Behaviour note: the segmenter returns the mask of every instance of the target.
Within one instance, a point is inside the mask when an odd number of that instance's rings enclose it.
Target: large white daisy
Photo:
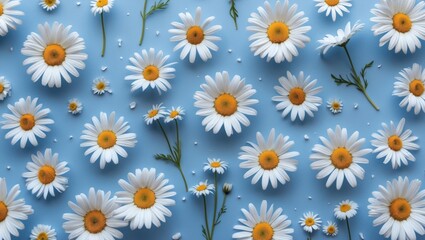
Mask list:
[[[161,222],[166,222],[166,217],[172,217],[172,212],[167,208],[176,204],[175,202],[171,197],[175,196],[176,192],[170,190],[174,190],[174,185],[168,185],[169,180],[164,178],[164,173],[156,174],[156,168],[148,169],[144,168],[143,170],[140,169],[136,169],[135,173],[128,173],[128,182],[122,179],[119,180],[119,184],[124,190],[116,194],[119,198],[115,201],[122,205],[117,211],[118,216],[130,222],[130,228],[133,230],[137,228],[140,229],[144,227],[150,229],[152,225],[160,228]]]
[[[0,101],[4,100],[7,97],[11,95],[11,87],[12,89],[10,82],[7,80],[2,76],[0,76]]]
[[[384,34],[380,39],[379,47],[381,47],[388,43],[388,50],[395,50],[396,53],[403,51],[403,53],[407,54],[408,50],[413,54],[417,48],[421,48],[421,44],[420,40],[425,40],[425,2],[423,1],[416,2],[416,0],[380,0],[371,11],[375,16],[370,19],[371,21],[377,23],[371,28],[375,36]]]
[[[326,16],[329,16],[330,13],[332,17],[332,19],[335,23],[337,15],[337,14],[342,17],[343,16],[343,12],[349,13],[351,11],[347,10],[353,5],[349,2],[352,0],[315,0],[313,1],[317,2],[316,7],[319,7],[318,12],[319,13],[326,12]]]
[[[413,108],[415,114],[419,114],[421,111],[425,113],[425,69],[420,65],[416,63],[410,68],[404,68],[399,74],[401,75],[396,77],[397,81],[394,83],[394,87],[393,96],[403,97],[403,98],[399,105],[403,108],[407,106],[407,111],[410,112]]]
[[[285,61],[291,62],[293,58],[299,55],[298,48],[304,48],[306,43],[310,42],[310,38],[305,34],[312,29],[310,26],[302,26],[308,22],[308,17],[304,17],[304,12],[297,12],[298,7],[296,4],[290,5],[288,0],[284,0],[283,3],[276,1],[275,8],[274,11],[268,1],[264,1],[264,7],[257,7],[258,13],[251,13],[251,17],[247,20],[252,25],[247,27],[248,31],[255,32],[249,37],[249,41],[253,41],[250,45],[251,50],[255,56],[260,55],[261,59],[267,57],[267,61],[273,59],[277,63]]]
[[[111,192],[105,192],[101,190],[95,191],[95,188],[90,188],[88,196],[84,194],[75,195],[76,203],[69,201],[68,206],[72,209],[74,213],[66,213],[62,216],[65,221],[63,224],[64,231],[69,234],[69,239],[88,240],[98,239],[101,240],[111,240],[123,238],[123,234],[116,228],[126,227],[127,223],[121,218],[117,216],[117,210],[119,206],[116,202],[116,197],[111,197]]]
[[[16,10],[14,8],[20,5],[22,1],[18,0],[0,0],[0,36],[6,36],[10,28],[11,29],[16,29],[16,25],[18,24],[22,24],[22,21],[19,19],[15,17],[19,16],[23,16],[24,12]]]
[[[55,21],[51,27],[47,22],[43,25],[39,24],[38,27],[40,34],[33,32],[28,36],[21,51],[22,54],[28,57],[23,62],[24,65],[30,65],[26,72],[32,76],[31,79],[35,82],[41,78],[42,84],[44,86],[61,88],[62,78],[67,82],[71,83],[71,78],[69,74],[75,77],[79,77],[78,69],[84,70],[85,66],[84,62],[87,58],[87,54],[83,53],[85,46],[84,40],[79,35],[77,32],[70,32],[72,26],[65,26]]]
[[[218,46],[212,42],[215,42],[221,40],[221,38],[213,35],[223,28],[219,25],[214,25],[208,28],[209,24],[216,18],[214,16],[210,16],[201,23],[201,8],[197,7],[194,19],[189,12],[180,13],[179,16],[183,23],[177,22],[172,22],[171,25],[176,28],[168,30],[169,32],[175,35],[169,39],[173,42],[179,42],[174,48],[174,51],[181,49],[180,58],[182,61],[188,54],[190,63],[195,63],[196,55],[198,54],[204,62],[212,58],[211,50],[214,51],[218,51]]]
[[[379,234],[392,240],[404,239],[409,240],[416,240],[417,238],[417,234],[423,236],[425,233],[425,198],[424,200],[425,190],[420,191],[421,181],[417,179],[411,181],[407,178],[398,177],[398,179],[394,179],[390,182],[388,180],[386,187],[379,185],[379,191],[372,192],[373,198],[368,199],[369,203],[368,207],[369,211],[369,216],[375,218],[372,225],[377,226],[382,225]],[[423,239],[422,237],[417,239]]]
[[[6,182],[5,178],[0,178],[0,239],[9,240],[11,239],[11,235],[19,238],[19,230],[24,230],[25,226],[22,222],[23,220],[27,220],[29,215],[33,214],[33,208],[29,205],[25,205],[25,199],[15,199],[20,193],[20,189],[19,185],[13,186],[8,193]]]
[[[96,14],[100,14],[104,12],[109,12],[112,7],[113,7],[114,1],[115,0],[91,0],[90,4],[92,13],[96,15]]]
[[[239,159],[243,161],[239,166],[245,169],[249,169],[244,175],[245,179],[253,176],[251,183],[256,184],[261,179],[263,190],[267,189],[269,182],[273,188],[277,188],[279,181],[282,185],[291,180],[287,172],[295,172],[297,169],[297,160],[293,159],[299,155],[299,153],[295,151],[288,151],[294,145],[294,141],[289,141],[289,136],[283,137],[282,133],[275,138],[275,129],[272,128],[266,141],[260,132],[256,133],[257,143],[248,142],[250,146],[245,146],[241,147],[242,152],[240,154]]]
[[[287,215],[282,214],[283,210],[281,207],[275,210],[272,204],[269,209],[267,206],[267,201],[263,200],[261,204],[259,214],[255,206],[250,202],[248,210],[242,208],[241,210],[245,217],[245,219],[239,219],[240,225],[234,226],[234,229],[238,231],[232,235],[232,239],[251,240],[293,240],[292,234],[294,233],[294,229],[290,227],[291,223],[291,220],[289,220]]]
[[[32,191],[32,194],[36,194],[37,197],[43,196],[44,200],[49,195],[53,197],[55,196],[55,190],[60,193],[66,190],[68,182],[68,177],[62,176],[70,170],[67,166],[67,162],[59,162],[59,155],[56,153],[52,154],[52,150],[48,148],[45,151],[44,156],[42,152],[38,151],[36,155],[31,155],[32,162],[28,162],[26,166],[28,172],[23,173],[22,177],[26,178],[26,185],[28,190]]]
[[[378,130],[378,132],[372,134],[373,140],[371,140],[371,143],[375,148],[373,152],[378,153],[377,158],[381,158],[385,157],[384,164],[386,164],[391,161],[393,170],[399,167],[403,164],[408,166],[408,161],[415,161],[415,158],[410,151],[413,150],[417,150],[420,148],[418,144],[414,143],[418,138],[418,137],[412,135],[412,131],[409,129],[403,131],[406,119],[402,118],[396,127],[392,120],[389,127],[386,123],[382,123],[383,130]]]
[[[56,231],[49,225],[38,224],[38,225],[33,228],[31,232],[30,239],[33,240],[56,240]]]
[[[12,114],[5,113],[1,116],[6,120],[0,123],[3,124],[2,129],[10,130],[5,137],[7,139],[12,138],[11,143],[13,145],[20,141],[20,147],[24,149],[28,140],[33,146],[37,146],[38,142],[36,138],[45,138],[46,136],[45,132],[49,132],[50,130],[46,125],[52,124],[55,122],[51,119],[47,118],[47,116],[50,112],[49,108],[42,109],[42,104],[37,104],[38,98],[30,99],[32,98],[28,96],[26,99],[20,98],[18,102],[15,102],[14,106],[9,104],[8,107]]]
[[[103,170],[106,164],[112,161],[115,165],[119,163],[119,156],[126,158],[129,155],[123,147],[134,147],[137,142],[135,133],[126,133],[130,128],[127,122],[124,122],[124,117],[121,117],[115,122],[115,112],[112,112],[108,117],[106,113],[102,112],[100,114],[100,119],[94,116],[92,118],[93,124],[87,123],[83,126],[87,129],[83,130],[83,134],[80,138],[86,141],[80,144],[81,147],[88,147],[84,154],[86,156],[91,154],[90,161],[92,163],[96,162],[100,157],[100,168]]]
[[[305,77],[303,72],[301,71],[297,77],[293,75],[287,70],[287,77],[283,76],[279,79],[280,86],[274,86],[275,89],[279,95],[272,97],[273,101],[279,102],[276,106],[276,110],[283,110],[282,117],[286,117],[290,113],[291,117],[291,121],[295,121],[297,117],[302,121],[304,120],[306,112],[310,117],[314,116],[314,111],[318,111],[318,107],[322,104],[322,99],[315,95],[319,93],[322,89],[322,87],[315,87],[317,79],[310,81],[310,76]]]
[[[169,89],[171,89],[171,85],[168,80],[172,79],[176,76],[173,74],[176,70],[170,66],[176,64],[176,62],[168,63],[165,62],[169,59],[169,55],[164,56],[162,50],[155,54],[155,49],[151,48],[150,47],[149,52],[144,49],[142,51],[142,56],[138,53],[134,53],[134,56],[129,59],[133,65],[127,65],[126,69],[134,73],[134,74],[126,76],[124,80],[129,80],[133,81],[131,84],[131,92],[141,88],[144,92],[149,86],[153,89],[157,89],[158,93],[161,94],[161,90],[165,92]]]
[[[359,139],[359,131],[354,132],[349,138],[348,136],[346,128],[342,128],[337,124],[335,131],[329,128],[327,132],[329,140],[321,136],[320,139],[323,144],[315,144],[312,150],[314,153],[309,157],[313,161],[310,166],[314,170],[320,170],[316,177],[318,179],[322,179],[329,176],[326,183],[326,187],[330,187],[336,180],[336,188],[339,190],[343,184],[345,177],[351,187],[357,187],[357,181],[356,177],[363,180],[365,171],[359,164],[366,164],[370,161],[363,156],[371,152],[371,149],[361,149],[361,147],[365,142],[364,138]]]
[[[347,23],[344,29],[338,29],[337,31],[337,35],[334,35],[328,34],[322,39],[318,40],[318,41],[321,45],[317,48],[321,50],[323,54],[326,54],[328,51],[330,49],[337,46],[342,46],[346,44],[355,34],[363,29],[365,24],[364,23],[360,23],[360,21],[358,21],[353,25],[351,27],[351,22]]]
[[[60,3],[60,0],[40,0],[39,5],[44,9],[47,11],[51,11],[57,8]]]
[[[227,135],[230,136],[233,134],[233,129],[238,133],[242,132],[241,124],[247,127],[251,124],[246,115],[256,115],[257,111],[249,106],[258,103],[258,100],[249,98],[256,93],[256,90],[252,88],[252,85],[246,84],[239,75],[236,75],[230,80],[229,74],[225,71],[221,72],[216,72],[215,80],[208,75],[205,77],[206,83],[201,85],[202,91],[197,91],[194,96],[196,101],[194,106],[201,109],[196,112],[196,115],[205,117],[202,122],[202,125],[205,126],[205,130],[208,131],[213,130],[213,134],[217,134],[223,126]]]

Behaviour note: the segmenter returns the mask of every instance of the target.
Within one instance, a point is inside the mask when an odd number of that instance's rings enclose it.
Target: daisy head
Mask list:
[[[83,134],[80,138],[85,141],[79,146],[89,148],[84,152],[85,156],[90,155],[90,162],[94,164],[100,157],[100,168],[103,170],[106,164],[112,161],[115,165],[119,163],[119,156],[125,158],[129,155],[123,147],[134,147],[137,142],[135,133],[130,133],[126,132],[130,129],[128,122],[124,122],[124,117],[121,117],[115,122],[115,112],[113,112],[108,116],[105,112],[100,112],[100,119],[94,116],[92,118],[93,124],[87,123],[83,126],[87,129],[83,130]]]
[[[68,182],[68,177],[62,176],[70,170],[67,166],[67,162],[59,162],[59,155],[56,153],[52,154],[52,150],[48,148],[45,150],[44,155],[41,151],[37,152],[37,155],[31,155],[32,162],[28,162],[26,166],[28,172],[24,172],[22,176],[26,179],[26,183],[27,189],[38,197],[43,196],[44,200],[49,195],[53,197],[55,196],[55,191],[60,193],[66,190]]]
[[[152,107],[144,116],[145,121],[147,125],[151,125],[153,122],[158,120],[164,117],[166,113],[164,109],[166,108],[162,104],[154,105]]]
[[[290,5],[288,0],[283,0],[283,4],[281,1],[276,1],[274,11],[268,1],[264,1],[264,7],[258,7],[258,13],[251,13],[251,17],[247,20],[251,25],[246,29],[254,33],[249,37],[249,41],[252,41],[250,48],[256,57],[258,55],[262,58],[267,57],[267,61],[273,59],[277,63],[284,62],[282,61],[292,62],[293,58],[299,55],[298,48],[304,48],[306,43],[310,42],[310,38],[305,34],[312,29],[310,26],[304,26],[304,24],[308,22],[308,18],[304,16],[304,12],[297,12],[298,5],[294,4]]]
[[[282,214],[283,210],[282,208],[278,208],[274,211],[274,207],[272,204],[268,209],[267,201],[263,200],[260,207],[259,212],[252,203],[249,204],[248,209],[241,209],[245,219],[239,219],[240,225],[236,225],[233,227],[237,232],[232,235],[232,239],[239,239],[246,240],[244,239],[261,240],[273,240],[278,239],[283,240],[292,239],[292,234],[294,233],[294,229],[290,227],[291,223],[291,220],[289,220],[287,215]]]
[[[176,204],[175,202],[171,197],[175,196],[177,192],[171,191],[174,189],[174,185],[169,185],[169,180],[165,178],[163,173],[157,175],[155,169],[148,169],[144,168],[143,170],[137,169],[135,173],[128,173],[128,182],[122,179],[119,180],[119,184],[124,190],[116,194],[118,198],[116,202],[122,205],[116,212],[118,213],[118,217],[122,218],[126,221],[130,222],[130,228],[133,230],[137,228],[140,229],[144,227],[150,229],[152,225],[160,228],[161,222],[166,222],[165,217],[172,217],[172,212],[167,208]]]
[[[182,106],[176,107],[178,108],[173,107],[169,110],[166,111],[165,116],[166,116],[164,121],[166,122],[164,123],[168,123],[174,120],[182,120],[183,118],[184,113],[185,115],[185,111]]]
[[[223,174],[227,169],[228,165],[227,162],[223,161],[222,161],[219,159],[212,158],[208,158],[208,163],[207,161],[204,165],[204,171],[208,171],[209,170],[214,173]]]
[[[403,117],[397,125],[397,126],[391,121],[389,127],[386,123],[382,123],[383,130],[378,130],[378,132],[372,134],[373,139],[371,142],[375,148],[373,152],[378,153],[377,158],[384,158],[384,165],[391,161],[393,169],[397,169],[399,167],[403,165],[408,165],[408,161],[415,161],[415,157],[413,155],[410,151],[418,150],[420,146],[414,142],[419,138],[413,135],[412,134],[412,130],[408,129],[404,131],[405,120]]]
[[[30,239],[33,240],[56,240],[56,231],[49,225],[45,225],[39,224],[32,229]]]
[[[0,36],[6,36],[10,28],[11,29],[16,29],[16,25],[21,24],[23,24],[21,20],[16,17],[20,16],[24,16],[24,12],[16,10],[15,7],[19,6],[22,2],[19,0],[0,0]]]
[[[416,3],[416,0],[406,0],[402,1],[396,0],[380,0],[370,12],[375,15],[370,20],[376,24],[371,28],[375,36],[384,34],[380,39],[379,47],[381,47],[388,43],[389,43],[388,48],[391,52],[394,48],[396,53],[403,51],[403,53],[407,54],[408,50],[413,54],[417,48],[421,48],[421,40],[425,39],[425,4],[422,0]]]
[[[341,220],[345,220],[353,217],[357,214],[358,204],[353,201],[347,200],[340,202],[336,207],[335,206],[334,213],[335,217]]]
[[[7,80],[2,76],[0,76],[0,101],[4,100],[7,97],[11,95],[11,90],[12,88],[10,82]]]
[[[336,21],[337,14],[342,17],[343,16],[343,12],[349,13],[351,11],[347,10],[353,5],[349,2],[352,0],[313,0],[317,3],[316,5],[319,9],[318,8],[318,13],[326,12],[326,16],[329,16],[330,13],[334,22]]]
[[[68,101],[68,112],[74,115],[80,114],[83,109],[83,105],[82,104],[78,99],[74,98],[73,98]]]
[[[165,92],[169,89],[171,89],[171,85],[168,80],[172,79],[176,76],[174,74],[175,70],[172,66],[177,62],[166,63],[169,58],[169,55],[164,56],[162,50],[155,54],[155,49],[150,48],[147,52],[144,48],[141,55],[138,53],[134,53],[134,57],[129,58],[132,65],[127,65],[126,69],[132,72],[133,74],[126,76],[124,80],[129,80],[133,81],[131,84],[131,91],[135,91],[140,88],[144,91],[149,87],[153,89],[157,89],[158,93],[161,94],[161,90]]]
[[[30,205],[25,205],[25,199],[16,199],[20,193],[20,188],[18,184],[12,187],[8,193],[6,182],[5,178],[0,178],[0,239],[11,239],[11,235],[19,238],[19,234],[18,230],[23,230],[25,226],[21,221],[27,220],[29,215],[33,214],[34,211]]]
[[[203,196],[210,195],[208,194],[213,194],[215,190],[214,184],[208,184],[208,180],[205,180],[205,182],[199,182],[199,184],[195,185],[188,190],[198,197]]]
[[[206,131],[213,130],[214,135],[218,133],[223,126],[228,137],[233,134],[233,129],[238,133],[242,132],[241,124],[247,127],[251,124],[246,115],[256,116],[257,111],[249,106],[258,103],[258,100],[249,98],[256,93],[256,90],[252,88],[252,85],[245,83],[240,76],[236,75],[231,79],[226,71],[216,73],[215,80],[208,75],[205,77],[206,83],[201,85],[202,91],[197,91],[194,96],[195,101],[194,106],[200,109],[196,113],[196,115],[204,117],[202,124],[205,128]]]
[[[315,95],[321,91],[322,87],[315,87],[317,79],[310,81],[310,76],[305,77],[303,72],[301,71],[298,76],[292,75],[288,70],[287,77],[283,77],[279,78],[280,86],[276,86],[274,87],[276,91],[279,95],[272,98],[272,100],[278,102],[276,106],[276,110],[283,110],[282,117],[285,117],[290,114],[291,116],[291,121],[295,121],[297,117],[302,121],[304,120],[306,114],[312,117],[314,116],[313,112],[317,111],[322,102],[321,98]]]
[[[327,221],[327,224],[323,226],[323,231],[327,236],[331,236],[333,237],[337,235],[338,233],[338,229],[337,224],[331,221]]]
[[[92,88],[93,94],[102,95],[106,92],[111,93],[112,93],[112,90],[110,86],[110,82],[104,78],[102,77],[100,77],[93,80]]]
[[[403,97],[399,105],[402,108],[406,107],[408,113],[412,108],[417,116],[421,111],[425,113],[425,69],[420,65],[416,63],[410,68],[406,68],[402,70],[396,78],[397,80],[394,84],[393,96]]]
[[[316,230],[319,230],[322,222],[320,217],[316,214],[312,212],[306,212],[308,213],[304,213],[302,218],[300,218],[299,223],[305,232],[311,233]]]
[[[317,179],[321,179],[328,177],[326,184],[326,187],[330,187],[336,180],[336,187],[338,191],[340,189],[345,179],[346,179],[351,187],[357,187],[357,179],[355,178],[363,179],[365,171],[360,165],[370,163],[364,156],[372,151],[371,149],[362,149],[361,147],[365,142],[364,138],[359,139],[359,132],[355,132],[350,136],[348,136],[347,129],[337,125],[335,129],[336,130],[328,129],[327,132],[329,139],[321,136],[320,139],[323,144],[315,144],[312,150],[314,153],[309,157],[313,161],[310,166],[314,170],[320,170],[316,177]]]
[[[328,34],[322,39],[318,40],[318,41],[321,45],[317,48],[322,51],[323,54],[326,54],[328,50],[334,47],[338,46],[342,47],[346,45],[349,41],[355,34],[363,29],[365,24],[361,23],[358,20],[352,27],[350,22],[347,23],[344,29],[338,29],[337,31],[337,35],[334,35]]]
[[[223,193],[226,195],[230,194],[233,188],[233,185],[229,183],[224,183],[222,189]]]
[[[108,13],[113,6],[114,2],[114,0],[91,0],[90,7],[91,5],[91,10],[94,15],[98,14],[102,14],[104,12]]]
[[[342,100],[338,99],[331,99],[327,101],[327,107],[333,114],[337,114],[342,112],[343,108],[343,104]]]
[[[117,238],[121,239],[123,235],[117,228],[125,227],[127,224],[122,218],[117,216],[117,210],[119,206],[116,202],[116,197],[111,197],[111,192],[105,192],[101,190],[96,190],[90,187],[88,196],[83,193],[75,196],[76,200],[76,203],[69,201],[68,206],[72,209],[73,213],[66,213],[62,216],[65,221],[63,224],[64,231],[69,234],[69,239],[113,239]]]
[[[87,58],[87,54],[84,53],[85,45],[84,41],[77,32],[70,32],[72,26],[65,26],[55,21],[51,27],[48,23],[38,25],[39,34],[32,32],[27,38],[21,51],[22,54],[28,57],[23,62],[24,65],[30,65],[26,72],[31,75],[32,82],[36,82],[41,78],[42,85],[44,86],[60,88],[62,83],[62,77],[67,83],[71,83],[71,79],[70,74],[75,77],[79,77],[78,69],[83,70],[85,66],[84,62]]]
[[[411,181],[407,178],[398,177],[398,179],[393,179],[391,182],[387,181],[386,187],[379,185],[379,191],[372,192],[373,197],[368,199],[369,203],[368,207],[369,211],[369,216],[375,218],[372,224],[376,227],[382,225],[379,234],[384,236],[385,238],[398,239],[407,239],[411,240],[416,239],[416,235],[424,235],[425,222],[422,220],[425,219],[425,190],[420,190],[421,185],[421,181],[417,179]],[[422,237],[417,238],[421,239]]]
[[[170,38],[170,41],[179,43],[174,47],[174,51],[181,49],[180,58],[182,60],[186,58],[189,54],[189,62],[194,64],[197,53],[204,62],[212,58],[211,50],[218,51],[218,46],[214,42],[221,40],[221,38],[213,35],[223,28],[219,25],[214,25],[209,27],[210,23],[216,18],[213,16],[209,17],[202,22],[201,21],[201,8],[197,7],[194,19],[189,12],[178,14],[183,23],[177,22],[172,22],[171,25],[175,28],[168,31],[175,36]]]
[[[37,104],[38,98],[31,99],[31,97],[27,97],[26,99],[20,98],[19,101],[12,105],[9,104],[8,107],[12,114],[5,113],[1,116],[6,120],[1,123],[3,124],[2,129],[6,129],[10,131],[5,136],[6,139],[12,138],[11,143],[13,145],[20,141],[20,147],[24,149],[28,140],[34,147],[38,145],[37,137],[40,138],[45,138],[46,136],[45,132],[49,132],[51,130],[45,125],[49,125],[55,122],[51,119],[47,118],[47,116],[50,112],[49,108],[42,109],[42,104]]]
[[[47,11],[51,11],[57,8],[60,3],[60,0],[40,0],[39,5],[43,7],[42,8],[46,10]]]

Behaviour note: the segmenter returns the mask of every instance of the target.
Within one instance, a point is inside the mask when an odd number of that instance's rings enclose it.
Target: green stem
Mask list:
[[[312,233],[309,233],[309,235],[307,239],[308,240],[312,240]]]
[[[174,118],[176,129],[176,137],[177,141],[176,142],[178,151],[179,149],[179,153],[180,159],[179,157],[178,161],[180,164],[181,156],[180,141],[179,129],[178,125],[178,121],[175,119]]]
[[[371,105],[373,106],[376,111],[377,111],[381,110],[379,108],[373,101],[368,94],[364,88],[362,92],[363,94]]]
[[[168,147],[170,151],[170,153],[172,156],[175,162],[176,157],[175,159],[174,152],[172,150],[170,142],[168,137],[162,125],[159,120],[156,120],[156,121],[158,124],[166,140]]]
[[[104,57],[105,53],[106,43],[106,36],[105,29],[104,18],[104,14],[103,12],[99,15],[101,15],[101,23],[102,27],[103,39],[103,45],[102,50],[101,57]]]
[[[141,36],[139,42],[139,46],[141,46],[142,45],[145,33],[145,26],[147,17],[146,15],[147,1],[149,0],[145,0],[144,4],[143,13],[141,14],[142,20],[142,29]]]
[[[181,175],[181,176],[183,179],[185,185],[185,189],[187,193],[188,191],[188,185],[185,177],[180,165],[177,165],[177,167]]]
[[[210,236],[209,226],[207,212],[207,204],[205,195],[201,195],[203,196],[204,210],[204,214],[206,229],[207,240],[210,240],[211,239]]]
[[[215,191],[216,191],[214,195],[214,209],[211,232],[210,237],[211,235],[211,240],[213,240],[214,232],[216,223],[217,207],[218,198],[217,183],[217,173],[214,173],[214,183]]]
[[[352,239],[351,234],[349,222],[348,218],[346,218],[346,222],[348,231],[349,239],[350,240]]]

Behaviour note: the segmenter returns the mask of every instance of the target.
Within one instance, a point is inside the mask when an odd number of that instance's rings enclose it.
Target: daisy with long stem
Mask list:
[[[343,201],[335,207],[334,212],[335,217],[339,219],[340,220],[345,220],[346,222],[348,232],[349,240],[351,240],[352,239],[350,227],[349,222],[349,218],[351,218],[355,216],[357,214],[358,204],[354,202],[349,200],[344,200],[346,201]]]
[[[101,19],[102,31],[102,38],[103,42],[101,55],[103,58],[105,54],[106,44],[106,36],[104,18],[104,14],[105,12],[108,13],[112,7],[114,2],[114,0],[92,0],[90,6],[91,4],[91,10],[94,15],[99,14],[100,14]]]
[[[154,3],[149,10],[148,12],[147,10],[147,6],[148,0],[145,0],[144,3],[143,11],[140,12],[140,13],[142,20],[142,29],[140,38],[139,42],[139,46],[141,46],[143,42],[145,33],[145,27],[147,18],[151,15],[156,11],[160,10],[164,10],[168,5],[171,0],[159,0],[158,2],[154,2]]]

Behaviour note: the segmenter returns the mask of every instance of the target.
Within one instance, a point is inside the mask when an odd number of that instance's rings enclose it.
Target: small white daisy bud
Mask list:
[[[223,190],[223,193],[227,195],[231,193],[233,186],[232,184],[228,183],[224,183],[222,190]]]

